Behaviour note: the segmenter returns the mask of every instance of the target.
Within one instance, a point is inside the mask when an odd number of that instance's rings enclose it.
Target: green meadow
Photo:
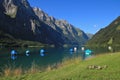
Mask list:
[[[72,60],[67,60],[67,59],[62,62],[63,63],[58,63],[57,66],[47,66],[49,67],[45,70],[47,71],[39,71],[39,70],[34,72],[28,73],[30,72],[23,74],[19,74],[19,70],[18,69],[18,74],[16,71],[16,75],[13,76],[7,75],[7,72],[3,74],[0,78],[0,80],[120,80],[120,52],[115,52],[117,53],[111,53],[101,54],[90,57],[85,60],[81,60],[78,56],[78,58],[70,59]],[[93,68],[89,68],[87,67],[91,65],[102,66],[108,66],[105,68],[99,68],[101,69]]]

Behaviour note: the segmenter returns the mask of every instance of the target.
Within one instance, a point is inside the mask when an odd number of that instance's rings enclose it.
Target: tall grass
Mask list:
[[[23,71],[21,67],[15,68],[14,66],[6,65],[4,69],[3,67],[2,74],[2,76],[20,76],[23,72]]]
[[[22,67],[17,67],[16,69],[14,65],[4,65],[6,66],[2,69],[1,76],[20,76],[27,73],[30,74],[37,73],[35,72],[40,72],[40,69],[38,65],[37,65],[33,62],[30,68],[26,70],[22,69]]]
[[[39,66],[33,61],[30,68],[24,72],[26,73],[33,74],[39,72],[41,72],[41,70]]]
[[[66,66],[73,63],[77,63],[76,64],[80,62],[81,60],[81,58],[79,57],[75,58],[71,58],[73,59],[68,58],[64,58],[62,61],[62,62],[55,63],[51,65],[49,65],[43,70],[44,69],[39,66],[33,61],[30,68],[25,70],[26,69],[22,69],[22,67],[17,67],[17,68],[13,65],[15,64],[11,65],[10,64],[5,66],[2,70],[1,75],[4,76],[20,76],[26,74],[32,74],[42,72],[46,71],[45,72],[58,69],[59,68]]]

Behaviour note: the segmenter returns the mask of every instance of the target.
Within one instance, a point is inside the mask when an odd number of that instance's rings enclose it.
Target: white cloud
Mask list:
[[[98,25],[94,24],[96,25],[93,25],[94,28],[98,27]]]

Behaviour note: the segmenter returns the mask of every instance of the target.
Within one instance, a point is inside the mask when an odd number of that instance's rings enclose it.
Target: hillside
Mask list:
[[[120,80],[120,68],[119,70],[120,65],[118,64],[120,60],[119,55],[120,57],[120,52],[116,53],[111,53],[99,55],[93,58],[88,59],[84,61],[81,61],[80,58],[77,58],[72,60],[66,61],[61,64],[63,66],[56,69],[52,69],[48,68],[48,70],[44,72],[40,72],[24,74],[25,75],[19,75],[19,73],[13,76],[14,77],[10,76],[1,76],[0,80],[22,80],[20,79],[27,80]],[[86,68],[90,65],[95,65],[102,66],[106,65],[107,66],[106,68],[98,69],[90,69]],[[60,67],[60,64],[59,65]]]
[[[4,32],[4,33],[9,35],[13,37],[14,37],[14,39],[24,40],[31,41],[39,42],[45,44],[53,45],[58,46],[62,46],[66,44],[70,44],[74,45],[78,44],[83,45],[88,39],[87,35],[82,31],[81,30],[77,31],[76,28],[66,21],[64,20],[58,20],[53,17],[48,16],[45,12],[41,11],[37,8],[32,8],[27,0],[3,0],[1,1],[0,2],[0,30]],[[2,43],[3,45],[5,44],[3,43]]]
[[[49,45],[42,44],[38,42],[32,41],[23,40],[19,39],[16,39],[12,36],[11,35],[0,30],[0,47],[22,47],[35,46],[44,47],[42,46],[47,46]]]
[[[120,16],[116,19],[110,24],[106,27],[97,32],[92,38],[92,39],[89,40],[86,45],[89,46],[110,46],[108,45],[115,46],[119,46],[120,44]]]

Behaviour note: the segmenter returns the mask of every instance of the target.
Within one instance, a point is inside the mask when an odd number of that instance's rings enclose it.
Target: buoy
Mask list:
[[[86,49],[83,47],[81,47],[81,50],[84,51]]]
[[[77,51],[77,47],[74,47],[74,51],[76,52]]]
[[[86,55],[91,55],[92,53],[93,52],[89,49],[85,50],[85,52]]]
[[[11,53],[11,59],[14,60],[17,58],[17,52],[14,50],[12,50]]]
[[[42,49],[40,51],[40,56],[44,56],[45,51],[46,50]]]
[[[12,50],[11,53],[11,55],[14,55],[18,53],[14,50]]]
[[[73,52],[74,52],[74,50],[72,48],[68,51]]]
[[[44,53],[45,52],[43,48],[42,50],[41,48],[40,53]]]
[[[29,56],[30,55],[30,51],[28,50],[26,50],[26,56]]]

